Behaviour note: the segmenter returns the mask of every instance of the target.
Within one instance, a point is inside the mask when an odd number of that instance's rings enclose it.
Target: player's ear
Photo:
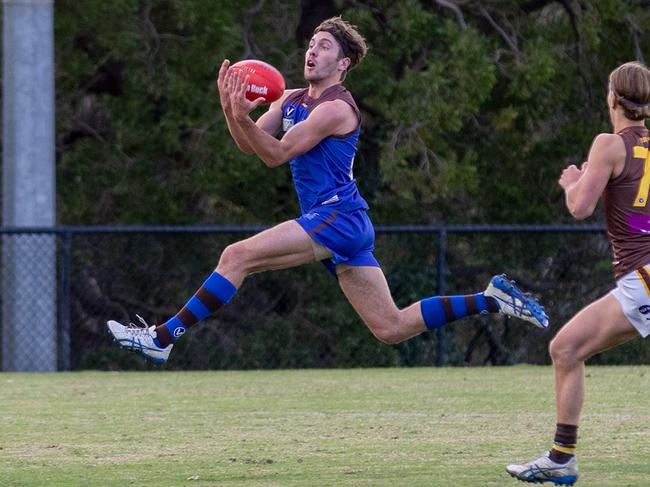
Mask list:
[[[351,61],[349,57],[345,57],[339,60],[339,69],[341,69],[343,71],[347,71],[349,68],[351,64]]]

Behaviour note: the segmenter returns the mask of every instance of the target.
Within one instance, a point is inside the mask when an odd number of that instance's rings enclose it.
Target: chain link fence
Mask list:
[[[44,371],[57,370],[57,351],[56,342],[58,322],[56,312],[57,306],[56,237],[52,234],[34,234],[9,233],[2,234],[1,273],[1,286],[2,360],[2,370],[23,370]]]
[[[334,278],[319,264],[250,276],[231,303],[195,327],[178,342],[165,369],[229,369],[513,364],[548,363],[547,343],[563,323],[586,304],[608,291],[614,285],[609,249],[602,226],[505,226],[397,226],[377,228],[376,252],[399,307],[434,294],[464,294],[482,291],[493,274],[505,272],[541,299],[551,318],[551,330],[539,330],[521,321],[496,315],[467,318],[431,334],[427,333],[395,346],[383,345],[373,337],[345,299]],[[139,228],[69,227],[53,229],[2,229],[2,239],[2,370],[148,369],[156,367],[114,345],[107,333],[106,321],[137,322],[136,313],[152,324],[158,324],[175,314],[216,266],[221,251],[230,243],[254,233],[264,227],[145,227]],[[650,352],[641,339],[592,359],[601,363],[650,363]]]

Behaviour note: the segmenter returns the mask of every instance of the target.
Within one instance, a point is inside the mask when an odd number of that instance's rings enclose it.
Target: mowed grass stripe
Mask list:
[[[519,485],[504,473],[505,463],[527,460],[549,447],[555,424],[552,368],[548,367],[519,366],[496,368],[452,368],[256,371],[234,372],[94,372],[47,374],[0,373],[0,485],[95,486],[153,485],[188,486],[498,486]],[[588,367],[587,397],[578,447],[581,475],[580,486],[650,486],[650,367]]]

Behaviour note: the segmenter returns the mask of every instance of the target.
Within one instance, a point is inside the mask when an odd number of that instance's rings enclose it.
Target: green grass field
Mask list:
[[[0,373],[0,486],[312,486],[523,486],[505,474],[504,464],[527,459],[549,447],[554,429],[552,368],[518,366],[498,368],[382,369],[221,372],[98,372],[43,374]],[[588,368],[586,404],[578,449],[582,476],[578,486],[650,486],[650,367],[592,367]]]

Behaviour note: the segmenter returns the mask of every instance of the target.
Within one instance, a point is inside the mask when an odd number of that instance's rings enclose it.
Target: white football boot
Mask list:
[[[127,326],[113,320],[107,322],[108,328],[114,339],[122,348],[139,352],[148,359],[158,364],[164,364],[167,360],[173,346],[173,343],[164,348],[159,347],[154,340],[156,338],[155,327],[147,324],[142,317],[136,315],[144,326],[143,328],[131,323]]]
[[[577,468],[577,461],[575,456],[570,459],[567,463],[563,464],[556,463],[549,458],[548,452],[536,459],[521,465],[514,464],[506,466],[506,471],[513,477],[524,482],[537,483],[551,482],[555,485],[574,485],[577,481],[579,476]]]
[[[494,298],[497,302],[501,313],[528,321],[540,328],[547,328],[549,325],[549,319],[543,308],[536,299],[529,295],[522,292],[517,286],[514,281],[509,280],[504,273],[492,277],[490,283],[484,293],[485,296]]]

